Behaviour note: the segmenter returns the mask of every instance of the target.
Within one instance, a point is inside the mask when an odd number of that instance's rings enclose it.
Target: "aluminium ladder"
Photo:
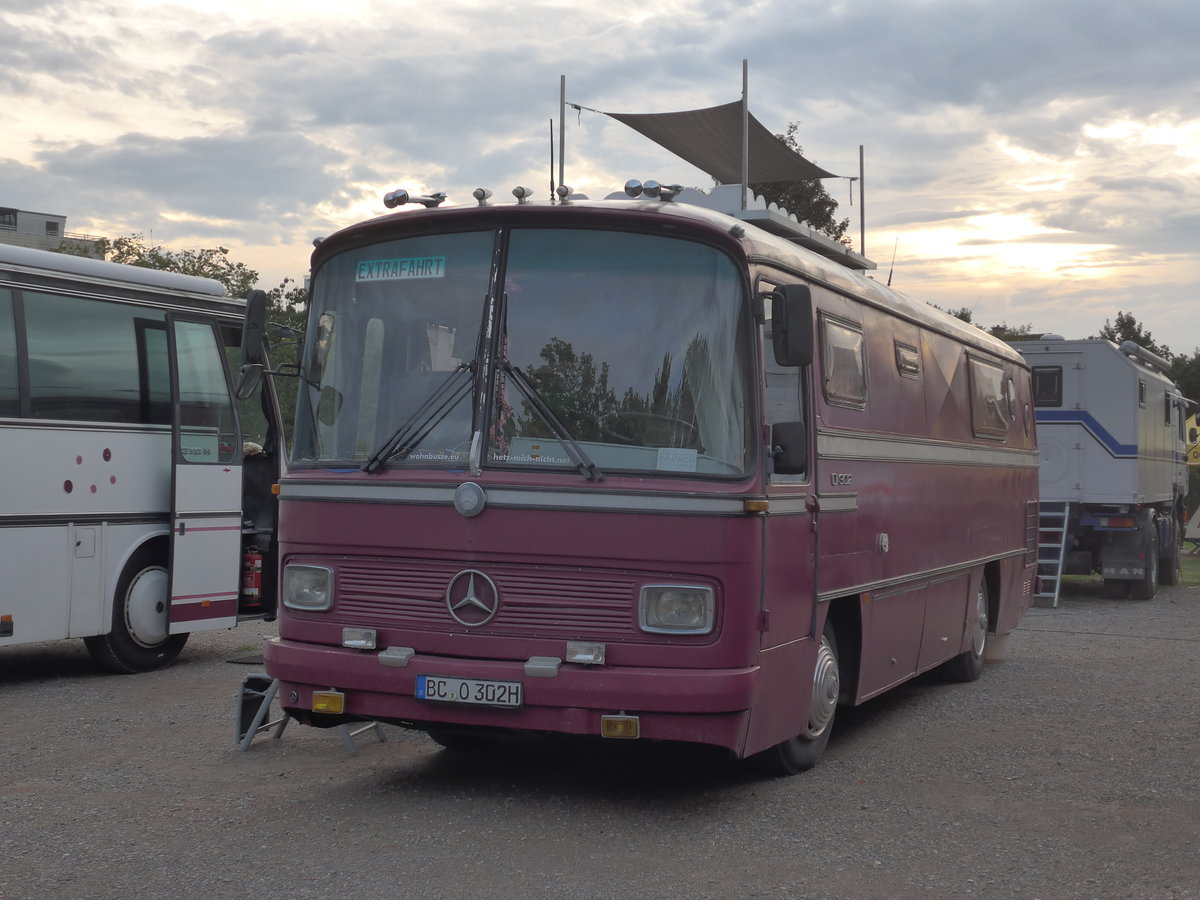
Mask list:
[[[1043,502],[1039,505],[1037,575],[1037,589],[1034,596],[1035,603],[1039,606],[1058,607],[1066,549],[1070,502]]]

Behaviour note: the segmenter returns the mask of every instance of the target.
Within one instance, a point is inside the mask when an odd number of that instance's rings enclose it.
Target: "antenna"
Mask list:
[[[556,186],[554,174],[555,157],[554,142],[554,125],[553,118],[551,118],[549,131],[550,135],[550,196],[554,197]]]
[[[887,281],[887,286],[890,287],[892,283],[892,275],[893,275],[897,249],[898,247],[898,235],[895,240],[891,265],[889,269],[889,275]]]

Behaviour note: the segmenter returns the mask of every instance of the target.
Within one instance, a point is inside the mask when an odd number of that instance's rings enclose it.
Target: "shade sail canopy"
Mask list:
[[[721,106],[688,111],[650,114],[604,113],[639,132],[724,184],[742,183],[742,101],[735,101]],[[807,180],[837,177],[806,159],[769,131],[751,115],[749,119],[749,179],[750,183]]]

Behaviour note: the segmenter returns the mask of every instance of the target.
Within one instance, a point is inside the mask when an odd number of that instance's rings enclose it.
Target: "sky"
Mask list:
[[[782,134],[793,121],[806,157],[839,176],[858,176],[860,145],[865,163],[864,195],[845,178],[826,181],[858,250],[860,209],[865,211],[866,254],[879,264],[874,277],[941,308],[971,308],[976,324],[1022,326],[1071,338],[1091,336],[1120,311],[1132,312],[1158,343],[1187,354],[1200,344],[1200,6],[1175,0],[665,0],[511,0],[504,4],[479,0],[232,0],[0,0],[0,206],[67,216],[67,231],[114,238],[134,233],[172,250],[228,247],[230,258],[260,272],[263,288],[306,276],[313,239],[386,211],[381,197],[390,190],[446,191],[450,202],[467,203],[480,185],[506,199],[517,184],[549,196],[552,122],[558,144],[560,84],[565,75],[567,102],[610,112],[668,112],[738,101],[748,59],[750,111],[769,129]],[[568,108],[564,181],[578,192],[601,198],[634,178],[710,188],[711,178],[609,117]]]

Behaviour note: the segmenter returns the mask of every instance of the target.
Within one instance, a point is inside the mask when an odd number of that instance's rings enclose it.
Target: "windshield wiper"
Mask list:
[[[407,456],[449,413],[469,393],[473,380],[469,379],[451,387],[461,373],[473,369],[473,363],[460,363],[447,378],[421,405],[368,459],[360,469],[365,472],[372,473],[378,470],[390,459]]]
[[[601,481],[604,477],[602,471],[597,467],[574,437],[557,417],[530,381],[505,358],[501,363],[501,367],[506,375],[510,377],[527,400],[535,409],[550,428],[553,434],[560,442],[568,456],[588,481]]]

